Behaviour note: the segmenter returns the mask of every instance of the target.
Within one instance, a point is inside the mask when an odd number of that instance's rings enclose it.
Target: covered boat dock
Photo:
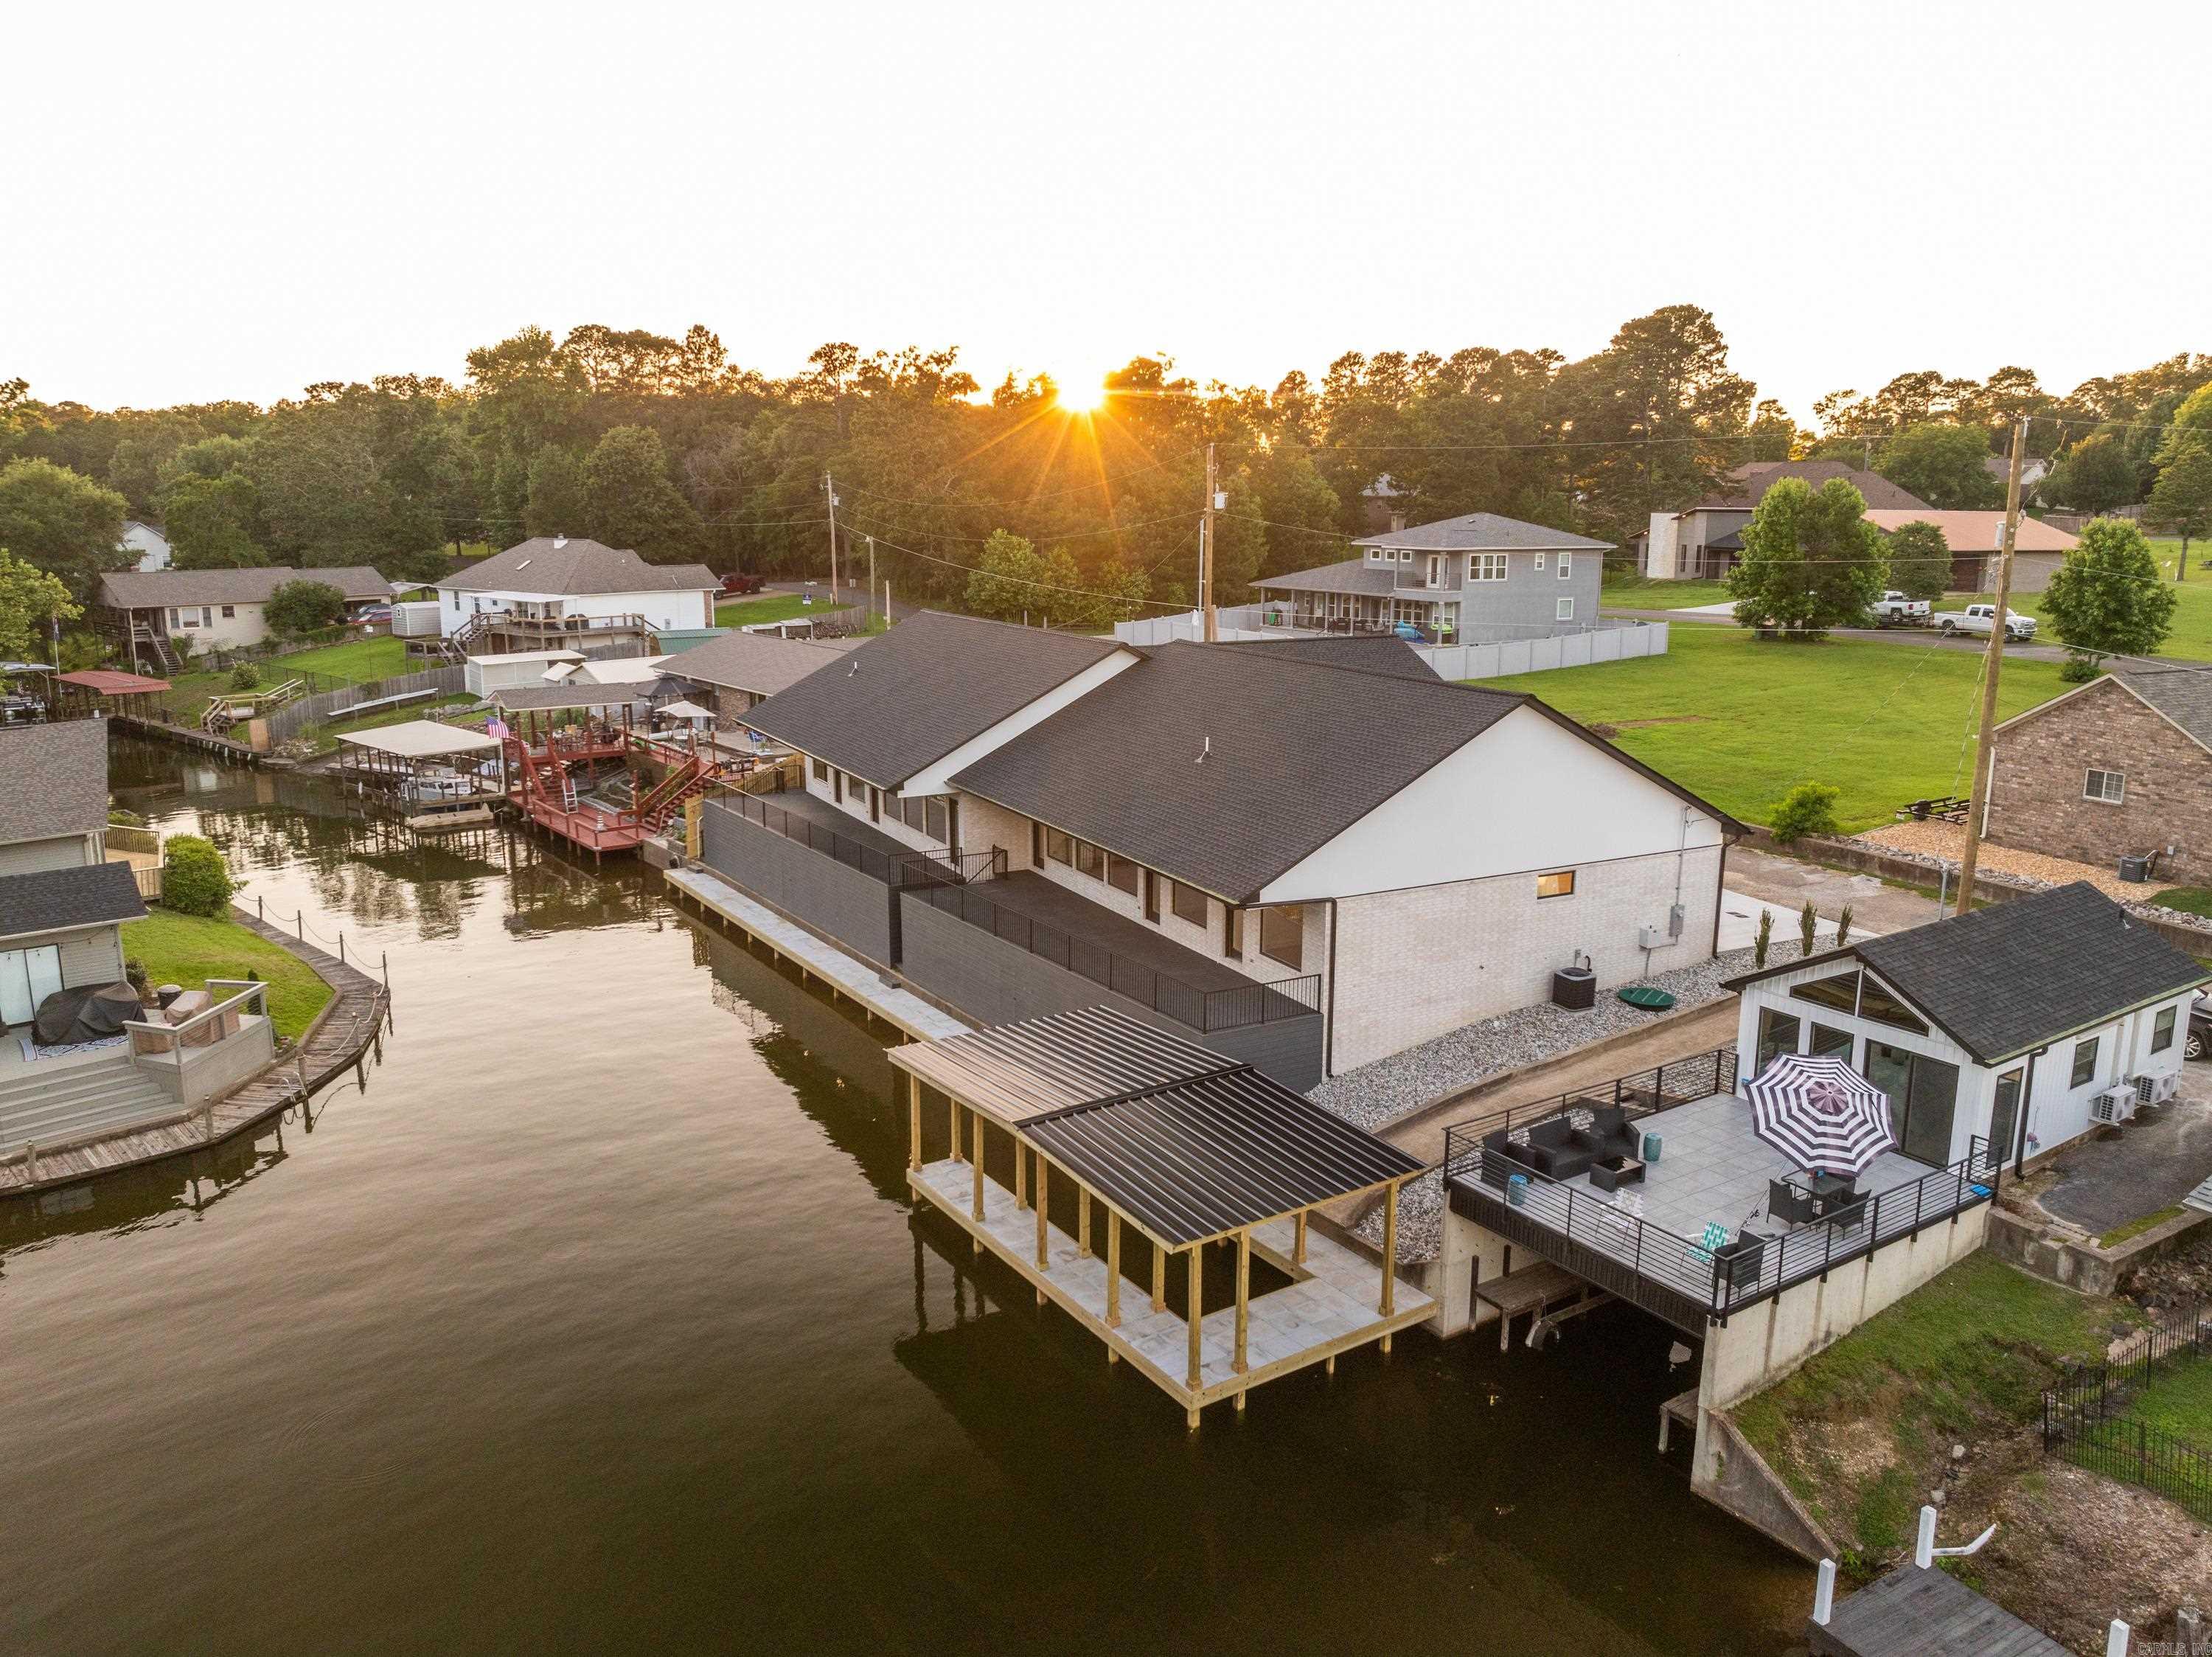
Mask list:
[[[1110,1362],[1126,1361],[1182,1404],[1194,1428],[1205,1404],[1231,1398],[1241,1411],[1251,1387],[1375,1342],[1432,1315],[1433,1301],[1364,1254],[1310,1224],[1313,1209],[1348,1197],[1383,1193],[1386,1260],[1395,1258],[1398,1191],[1424,1165],[1241,1063],[1106,1007],[1092,1007],[890,1050],[887,1057],[909,1077],[910,1188],[968,1231],[977,1251],[988,1248],[1103,1342]],[[1209,1313],[1204,1308],[1204,1260],[1211,1245],[1234,1255],[1231,1302]],[[949,1130],[950,1155],[924,1161],[924,1124],[941,1111]],[[1149,1292],[1123,1270],[1128,1233],[1150,1259]],[[1278,1287],[1251,1292],[1255,1255]],[[1012,1185],[988,1176],[992,1161],[1011,1169]],[[1182,1278],[1179,1309],[1170,1305],[1170,1276]]]

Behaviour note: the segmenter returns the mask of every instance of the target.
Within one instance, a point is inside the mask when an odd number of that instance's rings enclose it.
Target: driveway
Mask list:
[[[1900,627],[1893,628],[1838,628],[1827,630],[1830,637],[1870,640],[1887,643],[1975,653],[1986,651],[1986,640],[1962,635],[1947,637],[1935,629]],[[1674,610],[1655,610],[1601,606],[1601,615],[1697,625],[1737,626],[1730,612],[1709,606]],[[2007,659],[2064,661],[2068,654],[2061,646],[2044,644],[2008,645]]]
[[[1727,852],[1723,905],[1723,947],[1728,947],[1732,927],[1756,926],[1755,902],[1777,908],[1776,936],[1795,938],[1797,914],[1809,899],[1822,919],[1831,923],[1846,904],[1853,910],[1854,932],[1872,935],[1904,930],[1940,918],[1935,900],[1865,874],[1842,871],[1739,844]],[[1832,933],[1832,926],[1823,926],[1822,935]]]
[[[2185,1063],[2177,1099],[2164,1108],[2157,1122],[2140,1121],[2115,1133],[2092,1137],[2063,1153],[2054,1166],[2057,1181],[2038,1199],[2048,1213],[2098,1236],[2172,1206],[2212,1174],[2212,1063]]]

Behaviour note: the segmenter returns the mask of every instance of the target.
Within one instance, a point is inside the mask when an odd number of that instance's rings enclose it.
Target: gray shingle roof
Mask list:
[[[672,676],[767,696],[781,692],[813,673],[839,661],[863,641],[816,642],[738,631],[703,642],[669,658],[665,665]]]
[[[570,682],[557,685],[501,688],[490,692],[484,700],[509,711],[592,709],[617,709],[631,704],[643,705],[653,700],[666,679],[654,679],[609,685]]]
[[[1984,1064],[1994,1064],[2129,1010],[2212,979],[2212,974],[2087,882],[2078,882],[2027,899],[1990,905],[1968,914],[1856,943],[1832,958],[1857,957]],[[1733,989],[1800,964],[1729,980]]]
[[[1572,551],[1606,551],[1613,545],[1551,527],[1479,511],[1357,539],[1353,545],[1440,551],[1568,550]]]
[[[1249,584],[1262,589],[1275,588],[1301,591],[1341,592],[1386,596],[1392,593],[1395,577],[1392,566],[1367,564],[1358,558],[1256,580]]]
[[[0,728],[0,844],[93,832],[106,823],[108,789],[105,722],[97,718]]]
[[[807,677],[745,715],[748,725],[882,788],[896,788],[920,771],[1124,647],[1110,638],[1089,637],[925,611],[851,651],[842,663]]]
[[[505,591],[579,596],[613,593],[700,590],[717,588],[719,579],[702,564],[653,565],[629,549],[617,550],[588,539],[536,537],[477,563],[437,583],[441,588],[457,591]]]
[[[0,938],[145,917],[148,911],[137,892],[131,866],[121,862],[107,862],[0,877]]]
[[[1272,648],[1172,643],[955,777],[957,786],[1239,904],[1528,699],[1519,695],[1328,666]]]
[[[1844,478],[1859,490],[1869,509],[1926,509],[1928,503],[1875,472],[1852,467],[1848,462],[1831,460],[1748,462],[1732,469],[1720,486],[1690,509],[1745,509],[1755,508],[1772,484],[1786,477],[1801,478],[1816,491],[1831,478]]]
[[[2111,675],[2202,744],[2212,748],[2212,672],[2201,668],[2145,668],[2118,671]]]
[[[243,569],[109,572],[102,576],[99,602],[114,609],[140,609],[175,606],[266,602],[279,586],[295,580],[311,580],[337,588],[349,600],[389,600],[392,585],[377,570],[366,566],[299,568],[265,566]]]
[[[1434,680],[1439,676],[1407,642],[1388,633],[1236,642],[1216,648],[1252,650],[1285,657],[1417,680]]]

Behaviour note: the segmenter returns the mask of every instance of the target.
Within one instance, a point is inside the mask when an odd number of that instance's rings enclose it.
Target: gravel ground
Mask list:
[[[1596,1006],[1586,1011],[1568,1011],[1544,1002],[1463,1026],[1415,1047],[1329,1079],[1309,1093],[1316,1103],[1372,1132],[1421,1107],[1502,1075],[1520,1070],[1607,1036],[1649,1023],[1656,1015],[1617,1000],[1617,985],[1601,988]],[[1721,980],[1752,968],[1753,951],[1747,949],[1717,955],[1703,963],[1637,981],[1674,995],[1680,1008],[1697,1007],[1723,998]],[[1786,943],[1777,933],[1768,959],[1774,966],[1793,959],[1801,953],[1794,938]]]
[[[2142,901],[2147,892],[2157,890],[2157,886],[2121,882],[2115,870],[1985,843],[1977,856],[1981,873],[1996,874],[2020,885],[2033,887],[2050,887],[2085,880],[2129,909],[2150,917],[2199,925],[2203,918]],[[1964,850],[1964,825],[1932,821],[1896,823],[1865,832],[1853,838],[1927,865],[1932,870],[1947,866],[1955,873]]]

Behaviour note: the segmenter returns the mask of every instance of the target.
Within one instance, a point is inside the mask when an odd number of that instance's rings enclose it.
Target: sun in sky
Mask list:
[[[1054,388],[1057,401],[1061,408],[1071,414],[1087,415],[1102,409],[1108,397],[1103,375],[1071,375],[1065,377],[1054,376]]]

